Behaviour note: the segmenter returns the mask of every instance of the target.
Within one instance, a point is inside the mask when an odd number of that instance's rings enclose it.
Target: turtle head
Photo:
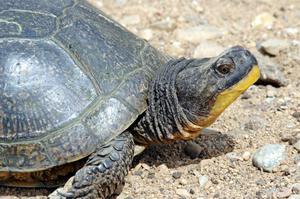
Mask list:
[[[225,51],[217,57],[200,59],[192,59],[188,60],[183,58],[176,60],[172,60],[165,65],[157,74],[153,81],[149,90],[148,108],[145,114],[145,118],[140,120],[142,122],[132,131],[137,143],[143,144],[159,142],[168,142],[182,139],[186,140],[194,138],[200,133],[202,129],[212,124],[221,113],[239,96],[249,87],[257,81],[260,74],[255,57],[247,50],[239,46],[235,46]]]
[[[206,127],[213,123],[220,114],[239,96],[249,87],[257,81],[260,74],[255,57],[247,50],[239,46],[235,46],[225,51],[217,57],[192,60],[185,69],[178,74],[176,81],[176,86],[178,102],[187,118],[192,123],[201,128]]]

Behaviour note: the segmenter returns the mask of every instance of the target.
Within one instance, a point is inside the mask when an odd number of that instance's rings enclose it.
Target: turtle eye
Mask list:
[[[219,65],[217,68],[218,72],[224,75],[225,75],[231,72],[232,66],[233,65],[225,64],[221,64],[223,65]]]
[[[216,70],[219,74],[224,75],[226,75],[230,73],[234,70],[234,65],[232,61],[230,60],[231,61],[227,60],[219,60],[219,62],[217,64]]]

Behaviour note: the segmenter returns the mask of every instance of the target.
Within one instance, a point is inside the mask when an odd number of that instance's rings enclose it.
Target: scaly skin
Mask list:
[[[121,191],[124,184],[124,179],[128,172],[130,166],[133,159],[134,149],[133,137],[129,132],[125,132],[120,135],[105,145],[100,147],[97,151],[90,156],[87,162],[84,167],[79,170],[75,175],[72,187],[69,193],[63,195],[67,196],[67,198],[93,199],[96,198],[100,199],[113,198],[120,194]]]

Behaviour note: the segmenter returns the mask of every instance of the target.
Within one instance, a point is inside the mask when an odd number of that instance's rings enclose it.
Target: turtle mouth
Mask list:
[[[260,75],[260,71],[258,65],[254,65],[252,68],[245,77],[238,82],[234,85],[225,90],[218,94],[210,112],[210,113],[205,121],[201,122],[201,126],[206,127],[213,123],[220,114],[234,101],[245,91],[259,79]]]

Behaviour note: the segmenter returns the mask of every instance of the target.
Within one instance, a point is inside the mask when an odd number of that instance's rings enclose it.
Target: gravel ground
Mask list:
[[[126,186],[118,199],[155,199],[159,198],[182,199],[219,198],[226,199],[281,198],[300,199],[300,90],[300,0],[279,1],[275,0],[254,0],[250,1],[242,0],[168,0],[164,1],[156,0],[91,0],[100,8],[134,33],[144,38],[157,48],[173,56],[199,57],[216,55],[225,48],[235,45],[245,46],[258,56],[260,62],[269,64],[266,75],[271,77],[250,88],[247,92],[222,114],[212,128],[222,133],[208,134],[198,138],[195,142],[178,142],[171,145],[157,146],[150,147],[135,159],[133,166],[126,179]],[[0,188],[0,194],[10,198],[24,197],[43,198],[52,190],[20,189]],[[272,155],[273,150],[265,153],[261,158],[274,166],[271,171],[261,166],[253,166],[253,156],[260,155],[257,150],[269,144],[276,144],[278,150],[284,150]]]

